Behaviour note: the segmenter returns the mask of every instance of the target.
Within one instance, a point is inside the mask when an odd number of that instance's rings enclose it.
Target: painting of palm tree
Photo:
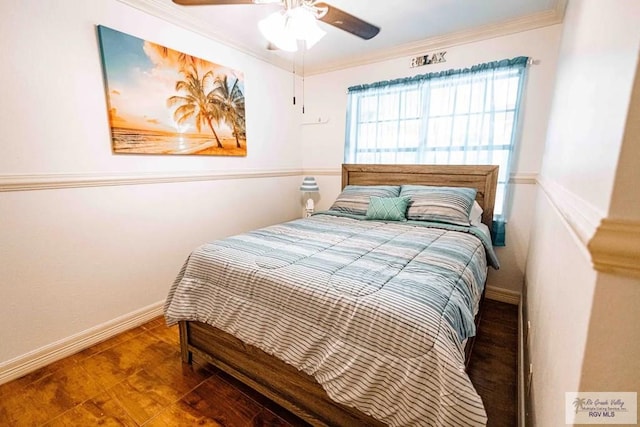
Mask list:
[[[229,82],[226,75],[216,76],[215,83],[215,87],[209,97],[209,101],[212,108],[220,118],[232,126],[237,148],[241,148],[240,140],[245,134],[245,107],[244,96],[239,86],[237,77],[233,82]]]
[[[243,73],[160,45],[131,36],[103,26],[98,26],[112,139],[112,149],[114,153],[246,156],[246,123]]]
[[[201,132],[202,126],[205,123],[211,131],[214,137],[218,148],[224,148],[213,126],[213,121],[219,122],[220,115],[215,113],[210,107],[209,98],[210,93],[206,93],[207,82],[213,79],[213,74],[210,70],[200,79],[198,71],[195,66],[191,66],[189,71],[185,69],[181,71],[185,75],[185,79],[176,82],[175,91],[184,94],[171,96],[167,100],[167,107],[178,106],[173,113],[175,122],[179,125],[194,121],[198,132]]]

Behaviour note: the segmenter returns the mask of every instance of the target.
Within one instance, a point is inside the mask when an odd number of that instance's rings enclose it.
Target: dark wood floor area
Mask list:
[[[287,412],[212,367],[196,363],[193,367],[182,364],[180,359],[177,328],[166,328],[162,319],[158,318],[146,324],[45,367],[23,377],[0,386],[0,426],[185,426],[189,425],[220,426],[298,426],[305,425]],[[517,307],[493,301],[487,301],[469,368],[471,378],[484,401],[489,419],[488,426],[516,426],[516,381]]]
[[[468,368],[469,375],[484,403],[488,418],[487,427],[513,427],[517,425],[517,390],[518,306],[489,300],[485,300],[485,306]]]

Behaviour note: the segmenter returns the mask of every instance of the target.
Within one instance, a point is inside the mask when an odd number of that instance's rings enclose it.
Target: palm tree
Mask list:
[[[178,66],[180,71],[187,70],[189,66],[193,66],[201,68],[205,68],[211,65],[209,62],[203,59],[192,56],[148,41],[145,41],[145,48],[156,53],[170,63],[174,63]]]
[[[245,115],[245,98],[240,87],[238,78],[231,84],[228,80],[226,75],[219,75],[215,78],[214,87],[209,96],[209,101],[212,111],[216,117],[218,117],[226,122],[232,127],[236,142],[237,148],[241,148],[239,137],[240,134],[246,134]]]
[[[575,408],[576,413],[584,408],[584,404],[586,403],[586,398],[575,398],[574,402],[573,400],[573,405]]]
[[[176,82],[175,90],[178,92],[183,92],[185,96],[172,96],[167,99],[167,107],[179,105],[174,112],[174,119],[179,125],[184,123],[191,119],[195,120],[196,127],[199,133],[203,124],[208,125],[212,132],[216,140],[218,148],[224,148],[213,126],[213,121],[217,122],[221,119],[221,115],[217,112],[211,109],[209,100],[211,96],[211,92],[207,93],[206,88],[212,86],[213,72],[209,71],[200,79],[197,67],[192,64],[189,68],[181,71],[186,79]]]

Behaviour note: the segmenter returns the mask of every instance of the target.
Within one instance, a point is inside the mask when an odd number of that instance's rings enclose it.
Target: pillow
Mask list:
[[[478,226],[478,224],[482,222],[482,218],[483,210],[482,208],[476,200],[474,200],[469,216],[469,221],[471,225]]]
[[[400,186],[384,186],[380,185],[372,186],[367,186],[347,185],[339,195],[331,207],[330,210],[357,215],[366,215],[369,204],[369,200],[371,196],[384,197],[395,197],[399,196],[400,190]]]
[[[402,185],[400,196],[408,196],[412,198],[407,213],[407,219],[412,220],[438,222],[466,226],[470,225],[469,217],[475,198],[477,190],[472,188],[458,187],[443,187],[412,185]]]
[[[406,213],[408,205],[410,201],[410,197],[383,197],[371,196],[369,205],[366,214],[366,219],[371,220],[400,221],[406,221]]]

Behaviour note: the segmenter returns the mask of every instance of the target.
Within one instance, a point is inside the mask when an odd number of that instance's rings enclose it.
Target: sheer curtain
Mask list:
[[[500,166],[493,228],[492,233],[495,245],[504,247],[506,224],[510,208],[509,177],[519,138],[519,122],[528,57],[518,57],[478,65],[468,68],[425,74],[412,77],[351,87],[348,94],[345,157],[345,163],[444,164],[496,164]]]

